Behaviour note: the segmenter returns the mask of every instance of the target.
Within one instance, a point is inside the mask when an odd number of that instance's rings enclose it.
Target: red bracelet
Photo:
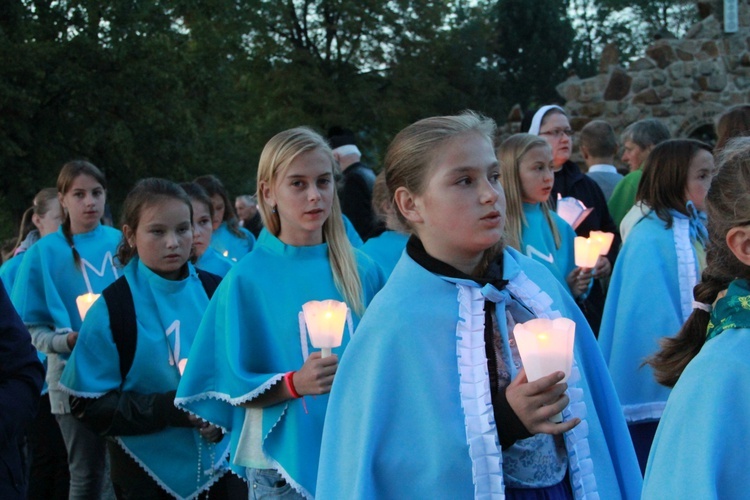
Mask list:
[[[289,392],[293,398],[300,398],[302,397],[296,390],[294,386],[293,378],[295,371],[289,371],[284,376],[284,381]]]

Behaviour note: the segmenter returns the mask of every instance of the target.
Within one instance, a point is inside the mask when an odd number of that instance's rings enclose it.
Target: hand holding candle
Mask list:
[[[515,324],[514,335],[529,383],[532,382],[557,371],[563,372],[565,376],[561,382],[565,382],[569,376],[572,368],[573,350],[575,335],[575,322],[566,318],[559,318],[554,320],[544,319],[536,319],[523,323]],[[562,421],[560,416],[558,421]]]
[[[100,294],[87,293],[77,297],[76,300],[77,307],[82,321],[84,320],[86,315],[88,311],[95,301],[99,298]]]
[[[331,349],[341,345],[343,333],[347,315],[348,308],[344,302],[332,300],[327,300],[323,301],[310,301],[302,305],[305,322],[307,326],[309,336],[313,347],[321,349],[321,357],[324,358],[331,355]]]

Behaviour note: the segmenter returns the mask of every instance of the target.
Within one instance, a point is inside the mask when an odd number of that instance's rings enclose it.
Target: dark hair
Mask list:
[[[169,180],[157,178],[148,178],[138,181],[134,187],[128,194],[124,202],[122,210],[121,227],[127,226],[134,234],[139,224],[143,209],[161,202],[166,199],[175,199],[184,202],[189,208],[191,226],[193,217],[192,205],[189,197],[179,185]],[[137,248],[129,246],[124,230],[123,235],[117,250],[117,255],[120,265],[125,266],[137,253]]]
[[[22,217],[19,233],[10,255],[12,256],[26,238],[31,231],[35,229],[33,221],[33,214],[42,217],[50,210],[50,202],[58,200],[58,193],[56,188],[50,188],[41,189],[33,199],[31,207],[27,208]]]
[[[240,230],[238,218],[234,206],[230,201],[227,190],[219,179],[213,175],[206,175],[196,178],[194,181],[205,189],[209,196],[219,195],[223,200],[225,206],[223,220],[226,224],[230,232],[239,238],[246,239],[247,235]]]
[[[195,182],[184,182],[179,184],[179,185],[185,192],[191,201],[196,201],[207,206],[210,216],[213,217],[214,211],[212,200],[204,188],[199,184]]]
[[[635,122],[628,126],[623,132],[621,136],[622,142],[629,141],[633,142],[642,149],[648,149],[649,147],[657,145],[671,138],[669,130],[662,122],[654,118],[650,118]]]
[[[610,124],[603,120],[593,120],[583,127],[580,136],[579,147],[587,150],[589,155],[594,158],[605,158],[612,157],[616,154],[618,145],[614,130]]]
[[[750,105],[746,104],[742,104],[730,108],[720,115],[716,125],[717,141],[715,148],[718,151],[724,148],[729,140],[736,137],[741,137],[750,135]]]
[[[106,180],[104,175],[96,166],[89,162],[84,160],[72,160],[63,165],[57,179],[57,191],[62,197],[71,189],[72,185],[77,178],[82,175],[87,175],[95,179],[102,187],[106,192]],[[63,234],[72,251],[73,256],[76,267],[80,267],[80,255],[74,246],[69,213],[65,211],[63,223],[61,224]]]
[[[739,261],[726,244],[726,236],[733,227],[747,225],[750,220],[750,138],[744,137],[730,140],[718,158],[719,170],[711,185],[706,199],[709,240],[706,251],[706,267],[701,276],[701,281],[692,289],[695,301],[705,304],[713,304],[719,295],[736,278],[750,279],[750,268]],[[686,366],[698,353],[705,342],[710,313],[700,309],[694,309],[677,336],[661,340],[661,350],[646,361],[653,367],[658,383],[671,387],[676,383]]]
[[[666,227],[670,228],[672,224],[672,216],[669,212],[670,208],[687,215],[685,193],[690,163],[699,151],[703,150],[711,153],[711,147],[699,141],[687,139],[675,139],[665,141],[659,144],[651,151],[646,160],[643,169],[643,173],[636,196],[636,201],[642,201],[655,211],[658,217],[666,223]]]

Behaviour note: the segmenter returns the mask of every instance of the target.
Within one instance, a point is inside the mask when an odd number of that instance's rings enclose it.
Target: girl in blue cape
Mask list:
[[[312,498],[315,494],[321,436],[330,388],[338,365],[338,358],[348,345],[349,336],[326,358],[313,351],[298,316],[307,301],[332,299],[347,302],[355,323],[384,281],[381,269],[365,255],[353,249],[346,236],[334,183],[334,157],[324,138],[307,128],[295,128],[277,134],[265,146],[258,166],[259,206],[265,224],[255,249],[228,274],[210,304],[197,334],[191,359],[177,393],[177,404],[230,432],[232,469],[250,482],[251,497]]]
[[[234,261],[222,255],[214,248],[210,244],[213,232],[212,222],[213,218],[213,205],[206,191],[198,184],[194,182],[187,182],[180,185],[188,195],[191,201],[193,216],[193,255],[195,259],[195,267],[215,274],[223,278],[234,265]]]
[[[658,350],[660,339],[679,330],[692,311],[692,289],[698,281],[705,255],[706,231],[703,221],[704,202],[714,171],[713,158],[707,145],[692,140],[670,140],[657,145],[648,156],[636,198],[651,209],[633,228],[621,250],[610,282],[599,339],[601,349],[619,396],[630,430],[642,470],[645,466],[653,436],[669,395],[669,388],[659,385],[654,379],[652,369],[643,363]]]
[[[553,187],[554,177],[552,149],[543,138],[529,134],[515,134],[504,141],[497,149],[497,155],[501,165],[503,189],[506,195],[507,222],[505,226],[505,243],[547,267],[563,286],[569,289],[574,298],[580,298],[588,289],[591,279],[591,271],[576,267],[574,256],[574,240],[576,236],[573,228],[553,211],[549,209],[548,200]]]
[[[376,176],[373,188],[372,201],[375,215],[378,220],[378,225],[382,228],[382,232],[369,238],[359,249],[374,260],[383,270],[386,276],[389,276],[404,251],[408,237],[407,232],[399,223],[389,199],[384,173],[382,172]]]
[[[194,182],[203,187],[208,194],[213,204],[213,232],[211,240],[211,246],[224,256],[235,262],[251,251],[255,243],[255,236],[248,230],[241,227],[233,205],[230,201],[227,191],[221,181],[215,175],[206,175],[196,178]]]
[[[343,357],[333,386],[323,436],[318,483],[318,499],[364,498],[639,498],[641,478],[617,399],[590,329],[567,290],[540,264],[501,244],[505,220],[505,200],[493,146],[494,122],[469,112],[456,116],[428,118],[403,129],[390,144],[385,160],[386,181],[402,222],[413,231],[405,252],[386,284],[372,302]],[[515,323],[537,317],[556,318],[564,315],[577,323],[574,372],[565,385],[561,371],[528,383],[512,334]],[[553,423],[548,419],[562,410],[563,423]]]
[[[100,496],[104,482],[105,440],[90,430],[71,415],[68,397],[57,385],[68,357],[76,344],[82,318],[75,299],[85,294],[98,294],[119,276],[114,259],[121,232],[100,224],[106,198],[106,182],[100,169],[85,161],[72,161],[63,166],[57,180],[57,192],[66,217],[57,232],[39,240],[26,251],[13,288],[12,300],[24,322],[30,330],[35,347],[47,355],[48,367],[46,379],[49,389],[51,409],[60,427],[67,448],[70,477],[70,497],[75,498],[95,498]]]
[[[181,188],[172,182],[160,179],[146,179],[139,182],[126,198],[123,208],[123,240],[118,250],[118,260],[124,265],[123,278],[131,291],[135,317],[136,340],[131,367],[123,372],[121,366],[126,356],[114,341],[113,322],[125,323],[125,318],[110,316],[110,311],[123,309],[107,302],[108,297],[96,301],[88,313],[81,330],[78,343],[64,372],[60,383],[72,397],[74,414],[99,434],[114,438],[108,445],[112,480],[117,498],[193,498],[208,488],[227,471],[226,458],[229,439],[222,440],[222,431],[174,407],[174,396],[199,323],[210,299],[193,266],[188,262],[192,245],[192,207],[189,199]]]
[[[0,277],[9,297],[12,293],[12,288],[25,253],[28,248],[41,238],[58,230],[62,220],[62,210],[59,202],[56,188],[44,188],[35,195],[32,205],[24,212],[21,223],[19,235],[12,251],[12,257],[0,266]]]
[[[747,353],[750,349],[750,138],[740,138],[728,143],[718,158],[720,167],[707,196],[708,227],[707,266],[702,275],[702,280],[694,289],[693,312],[676,337],[662,340],[662,349],[651,361],[659,381],[673,388],[660,422],[649,457],[644,486],[644,499],[679,498],[707,498],[738,499],[747,498],[750,484],[747,473],[748,443],[750,439],[750,397],[746,382],[750,374],[750,360]]]

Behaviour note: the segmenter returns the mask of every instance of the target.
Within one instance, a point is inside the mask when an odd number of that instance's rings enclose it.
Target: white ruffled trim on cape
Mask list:
[[[564,438],[568,456],[570,481],[575,499],[591,499],[598,500],[599,496],[588,439],[589,427],[586,419],[587,409],[583,396],[583,389],[578,386],[581,379],[580,371],[574,356],[570,377],[567,382],[568,386],[569,406],[562,411],[564,422],[576,417],[581,419],[580,424],[564,434]],[[531,308],[537,318],[555,319],[563,316],[559,311],[551,309],[553,302],[552,298],[525,275],[524,271],[519,271],[518,275],[511,279],[507,286],[508,291],[520,299],[527,307]]]
[[[628,424],[633,423],[643,423],[651,421],[658,421],[661,417],[664,411],[667,402],[652,402],[648,403],[629,405],[623,405],[623,412],[625,419]]]
[[[677,267],[679,283],[681,311],[682,313],[682,322],[684,323],[692,312],[693,290],[698,281],[698,273],[695,252],[692,244],[690,240],[690,235],[689,220],[674,217],[673,220],[673,231],[675,248],[677,260]]]
[[[224,459],[228,456],[228,450],[214,466],[211,470],[215,472],[209,480],[199,489],[195,491],[188,497],[182,497],[176,492],[170,488],[141,460],[127,447],[120,437],[114,437],[117,443],[161,488],[171,495],[180,500],[192,500],[208,489],[226,473],[230,470],[226,468],[220,471],[216,465],[220,465]],[[206,475],[209,471],[203,471]]]
[[[457,343],[457,358],[460,381],[460,396],[463,409],[467,443],[472,464],[475,498],[504,498],[504,489],[502,467],[502,452],[498,442],[492,402],[484,339],[484,299],[478,288],[458,284],[459,319],[456,329]]]
[[[104,396],[107,392],[83,392],[74,390],[64,385],[60,382],[58,382],[58,388],[60,391],[72,396],[84,398],[98,398]]]

